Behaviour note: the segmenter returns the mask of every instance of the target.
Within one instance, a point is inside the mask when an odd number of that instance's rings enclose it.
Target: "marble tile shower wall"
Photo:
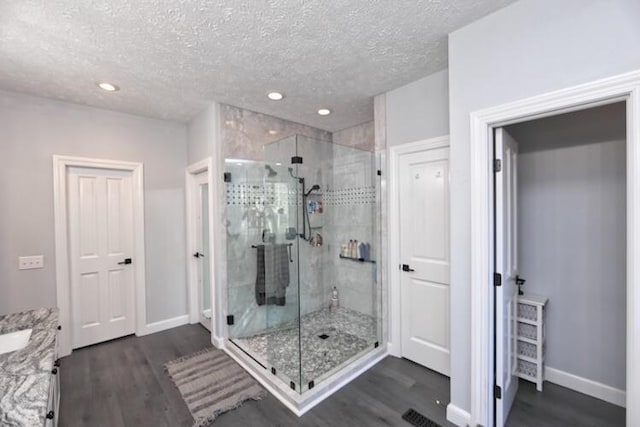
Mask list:
[[[304,177],[305,181],[305,189],[309,190],[313,185],[318,185],[321,189],[311,193],[309,200],[320,199],[322,193],[330,184],[331,176],[329,166],[332,158],[333,144],[299,135],[294,141],[285,141],[267,145],[265,149],[267,159],[273,162],[280,162],[293,168],[295,176]],[[298,239],[298,253],[300,261],[299,270],[300,304],[301,315],[311,313],[327,306],[329,302],[329,293],[326,283],[326,257],[327,249],[326,245],[318,246],[313,246],[302,239]],[[312,237],[317,233],[325,240],[327,233],[323,220],[324,214],[309,215],[310,230],[307,224],[304,228],[301,222],[306,221],[302,204],[302,197],[300,197],[300,204],[298,212],[298,229],[300,233],[306,228],[307,237]],[[303,158],[303,164],[290,165],[290,158],[293,154]],[[302,195],[302,187],[299,183],[298,189]]]
[[[324,214],[309,215],[313,233],[317,232],[322,235],[324,244],[319,247],[312,246],[300,239],[293,240],[292,255],[294,262],[290,264],[290,281],[285,306],[257,306],[255,301],[256,255],[250,245],[260,243],[263,226],[255,216],[256,195],[251,196],[251,190],[264,193],[264,180],[265,172],[264,163],[244,163],[242,167],[227,161],[227,171],[232,171],[232,183],[226,183],[226,190],[240,190],[245,184],[245,201],[236,203],[226,197],[228,306],[229,314],[235,314],[235,325],[230,328],[230,337],[249,336],[297,318],[299,298],[301,315],[328,307],[333,286],[339,289],[341,306],[372,316],[380,317],[380,297],[376,277],[377,270],[373,264],[353,262],[339,258],[340,245],[353,239],[372,243],[372,259],[377,256],[377,229],[375,175],[373,148],[373,122],[336,133],[341,145],[330,143],[333,137],[331,133],[265,115],[223,105],[221,109],[222,142],[225,159],[242,159],[270,163],[279,173],[272,180],[291,183],[291,192],[295,194],[295,182],[287,176],[291,156],[296,154],[303,157],[304,163],[294,167],[294,175],[305,177],[306,189],[317,183],[322,190],[311,195],[325,203]],[[301,187],[297,187],[297,195],[290,195],[289,203],[297,202],[298,218],[290,223],[301,232],[303,219]],[[272,136],[268,130],[274,130],[278,133]],[[300,269],[298,290],[298,263]]]
[[[380,286],[381,280],[379,255],[380,253],[379,218],[377,214],[380,210],[379,197],[379,190],[376,186],[376,160],[374,155],[375,149],[375,125],[373,121],[333,133],[334,152],[333,157],[333,190],[327,194],[327,202],[330,207],[328,217],[330,241],[327,264],[332,275],[329,285],[330,290],[334,284],[339,289],[341,305],[365,314],[380,318]],[[377,261],[376,265],[339,259],[340,245],[348,242],[351,238],[370,243],[372,248],[371,258]]]
[[[289,263],[291,281],[286,293],[286,306],[258,306],[255,297],[255,284],[257,272],[257,251],[251,246],[262,243],[262,230],[271,229],[282,235],[289,226],[295,226],[295,212],[299,203],[295,187],[284,183],[267,183],[265,188],[265,170],[263,164],[256,164],[227,162],[225,170],[231,173],[231,182],[225,183],[226,195],[227,232],[226,236],[228,289],[228,314],[234,315],[235,323],[229,330],[231,338],[252,335],[277,326],[295,319],[298,315],[297,260],[297,252],[294,245],[291,252],[293,262]]]
[[[227,259],[227,313],[235,315],[235,323],[229,330],[230,337],[247,336],[290,321],[298,316],[298,255],[305,264],[300,275],[301,292],[304,298],[300,298],[303,314],[320,308],[321,295],[325,291],[320,289],[322,282],[322,248],[313,248],[298,239],[293,241],[292,256],[294,262],[290,263],[290,285],[287,289],[285,306],[258,306],[255,301],[256,251],[250,246],[261,242],[262,225],[251,223],[252,208],[255,204],[255,197],[249,205],[227,203],[224,214],[227,227],[226,255]],[[292,186],[297,184],[287,175],[291,158],[296,152],[296,135],[303,135],[318,141],[331,142],[332,133],[271,116],[221,104],[220,113],[222,152],[225,159],[238,159],[268,162],[279,171],[273,180],[286,182]],[[245,163],[241,167],[232,162],[227,162],[225,171],[232,171],[232,183],[226,185],[228,189],[234,185],[262,186],[265,172],[264,164]],[[299,176],[317,177],[318,183],[322,181],[317,167],[305,166],[296,172]],[[307,156],[327,156],[310,149]],[[300,217],[297,225],[294,217],[290,226],[295,227],[302,223]],[[301,197],[296,208],[301,211]],[[279,169],[275,162],[283,164]]]
[[[332,136],[334,144],[356,148],[360,150],[374,152],[375,150],[375,132],[374,121],[370,121],[362,124],[345,129],[340,131],[334,132]]]
[[[227,105],[221,103],[220,112],[222,150],[223,158],[228,159],[265,160],[265,153],[264,146],[268,144],[296,134],[328,142],[332,142],[332,134],[326,131],[263,114],[250,111]]]
[[[328,282],[330,290],[335,285],[339,292],[341,306],[375,317],[379,316],[379,295],[376,276],[378,264],[349,261],[339,257],[341,245],[353,240],[370,243],[371,247],[371,259],[376,260],[378,251],[376,216],[375,160],[372,153],[334,145],[332,187],[326,196],[327,210],[327,222],[329,259],[327,264],[330,275]]]

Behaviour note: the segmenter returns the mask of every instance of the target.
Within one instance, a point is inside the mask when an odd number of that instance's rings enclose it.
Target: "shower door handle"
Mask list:
[[[192,255],[196,258],[204,257],[204,254],[200,253],[201,252],[197,252]]]
[[[410,266],[406,264],[402,264],[401,269],[406,272],[414,272],[415,270],[411,268],[410,267]]]

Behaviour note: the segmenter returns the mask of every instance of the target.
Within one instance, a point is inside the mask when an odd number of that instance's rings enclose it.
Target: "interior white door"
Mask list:
[[[209,223],[209,197],[208,172],[202,172],[195,177],[197,188],[196,206],[194,210],[197,230],[196,249],[193,255],[197,260],[198,310],[198,318],[200,323],[206,328],[211,331],[211,291],[210,258]]]
[[[450,329],[449,216],[449,148],[440,148],[400,155],[398,161],[399,179],[400,257],[402,268],[400,285],[401,305],[401,326],[402,356],[448,376],[450,371]]]
[[[496,332],[496,384],[502,391],[496,397],[496,426],[502,427],[506,421],[518,389],[517,364],[517,288],[515,280],[518,273],[517,250],[517,165],[518,143],[503,129],[499,128],[495,130],[495,152],[499,167],[495,174],[495,199],[496,273],[500,275],[501,286],[495,286]]]
[[[135,305],[134,272],[132,267],[133,235],[132,172],[123,171],[73,167],[68,169],[68,212],[70,247],[72,348],[77,348],[131,334],[135,327]]]

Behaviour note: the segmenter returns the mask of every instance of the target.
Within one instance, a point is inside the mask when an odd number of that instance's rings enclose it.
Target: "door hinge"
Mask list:
[[[234,325],[234,316],[232,315],[227,315],[227,325]]]
[[[494,159],[494,172],[500,172],[502,169],[502,164],[500,159]]]
[[[500,386],[496,385],[495,384],[494,391],[494,398],[498,399],[502,399],[502,390]]]
[[[224,178],[224,182],[231,182],[232,180],[232,176],[230,172],[224,172],[223,176]]]
[[[502,284],[502,275],[499,273],[494,273],[494,286],[501,286]]]
[[[382,175],[382,171],[381,170],[377,170],[377,175],[380,176]]]

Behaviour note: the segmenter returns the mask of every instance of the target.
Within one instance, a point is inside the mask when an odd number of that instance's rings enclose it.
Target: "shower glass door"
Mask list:
[[[260,364],[299,392],[300,386],[300,334],[299,311],[298,246],[298,208],[299,184],[288,164],[227,159],[225,165],[227,236],[228,317],[230,341]]]

